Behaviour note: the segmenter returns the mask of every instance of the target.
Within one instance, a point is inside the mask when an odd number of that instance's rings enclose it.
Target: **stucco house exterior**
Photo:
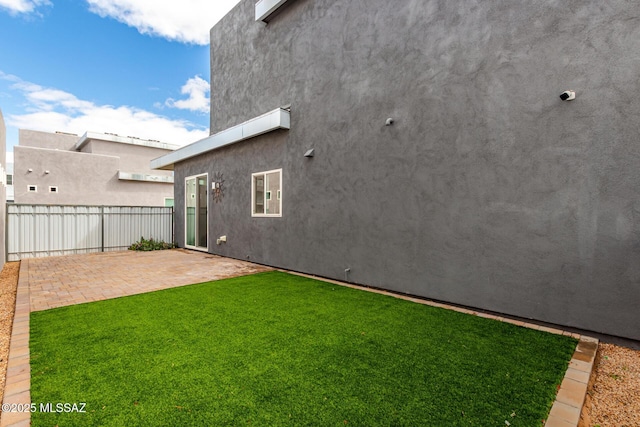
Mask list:
[[[640,25],[640,5],[626,0],[541,2],[387,1],[319,0],[243,0],[211,30],[211,136],[151,161],[152,167],[175,171],[176,241],[180,246],[235,258],[593,332],[640,340]],[[559,94],[573,90],[574,100],[562,100]]]
[[[5,179],[6,185],[6,194],[5,198],[7,203],[14,203],[13,174],[13,152],[5,152],[6,164],[5,163],[6,175],[6,181]]]
[[[173,206],[173,177],[171,172],[150,170],[149,163],[151,159],[171,152],[176,149],[177,145],[156,141],[105,133],[88,132],[81,136],[63,133],[52,133],[20,129],[19,134],[19,145],[14,147],[14,169],[13,173],[14,201],[19,204],[92,205],[119,206]]]

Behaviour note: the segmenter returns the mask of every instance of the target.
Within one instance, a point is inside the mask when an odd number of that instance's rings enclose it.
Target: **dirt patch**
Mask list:
[[[20,264],[20,262],[7,262],[0,273],[0,373],[0,401],[1,403],[4,395],[5,382],[11,333],[13,322],[17,288]]]
[[[590,381],[579,427],[640,427],[640,374],[640,351],[618,346],[611,344],[600,344],[596,358],[594,369]]]

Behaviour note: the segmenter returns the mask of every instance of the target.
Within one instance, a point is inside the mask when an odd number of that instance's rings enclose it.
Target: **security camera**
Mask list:
[[[388,118],[385,123],[386,126],[389,126],[393,124],[394,123],[394,119],[392,118]]]
[[[566,91],[561,94],[560,95],[561,100],[566,101],[574,100],[576,95],[574,90],[569,90],[567,91]]]

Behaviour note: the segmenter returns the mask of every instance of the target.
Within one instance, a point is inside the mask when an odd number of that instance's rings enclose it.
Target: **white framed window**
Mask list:
[[[31,192],[37,192],[37,186],[35,185],[28,185],[28,190],[26,191]]]
[[[49,192],[52,193],[58,193],[58,187],[56,186],[49,186]]]
[[[282,169],[277,169],[268,171],[255,173],[252,174],[252,189],[251,193],[252,215],[254,217],[282,217]]]

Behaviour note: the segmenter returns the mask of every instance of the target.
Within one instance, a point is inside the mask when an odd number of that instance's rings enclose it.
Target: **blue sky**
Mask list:
[[[59,131],[81,134],[87,131],[108,132],[184,145],[209,135],[209,29],[236,4],[237,0],[0,0],[0,104],[7,130],[7,152],[17,145],[19,127],[50,132]]]

